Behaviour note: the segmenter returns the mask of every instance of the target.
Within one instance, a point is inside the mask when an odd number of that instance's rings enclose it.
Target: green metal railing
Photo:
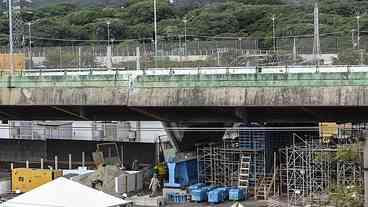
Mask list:
[[[115,87],[138,88],[184,88],[205,87],[209,88],[228,87],[323,87],[346,86],[368,86],[368,66],[366,72],[351,72],[349,69],[344,72],[306,72],[294,73],[280,68],[263,68],[260,73],[257,68],[193,68],[171,69],[154,69],[142,71],[110,70],[94,70],[96,71],[82,70],[54,71],[48,72],[42,71],[38,72],[34,71],[30,72],[16,72],[12,76],[4,72],[0,74],[0,87],[18,88],[57,87]],[[276,73],[267,72],[268,69],[276,70]],[[355,68],[358,71],[366,68]]]

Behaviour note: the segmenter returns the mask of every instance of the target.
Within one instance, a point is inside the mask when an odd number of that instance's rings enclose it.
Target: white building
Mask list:
[[[109,122],[77,121],[4,121],[0,123],[0,139],[31,139],[35,140],[58,139],[73,140],[96,141],[129,141],[134,142],[155,143],[160,135],[161,141],[167,141],[166,133],[161,123],[156,121],[147,121],[141,122],[133,121],[115,122],[117,121]]]

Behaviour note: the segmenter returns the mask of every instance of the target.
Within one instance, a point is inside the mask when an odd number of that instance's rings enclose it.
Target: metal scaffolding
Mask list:
[[[214,185],[229,186],[229,187],[238,185],[239,173],[239,165],[241,156],[249,156],[254,154],[254,152],[245,150],[239,148],[238,142],[231,140],[226,140],[222,143],[217,144],[199,145],[197,147],[198,177],[198,182]],[[254,163],[251,164],[254,165]]]
[[[362,186],[362,171],[360,161],[360,159],[345,160],[337,157],[340,148],[352,148],[353,144],[335,145],[330,146],[327,144],[321,143],[320,139],[304,138],[294,134],[293,139],[293,144],[290,146],[280,150],[280,167],[279,176],[281,193],[285,193],[285,188],[289,206],[298,206],[315,205],[319,206],[326,202],[327,204],[328,193],[332,186],[336,185],[353,185]],[[356,153],[361,157],[359,148]]]

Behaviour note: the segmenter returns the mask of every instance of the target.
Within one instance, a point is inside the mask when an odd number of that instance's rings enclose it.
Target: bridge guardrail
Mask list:
[[[36,69],[12,72],[9,70],[0,71],[0,76],[9,76],[12,74],[15,76],[50,76],[73,75],[105,75],[124,74],[131,75],[129,74],[150,75],[181,75],[214,74],[250,74],[254,73],[269,74],[276,73],[274,74],[287,73],[318,73],[345,72],[343,73],[352,72],[368,72],[368,65],[334,65],[312,66],[294,65],[290,66],[286,65],[287,66],[258,66],[246,67],[248,66],[240,67],[191,67],[169,68],[152,68],[141,70],[129,70],[126,68],[115,68],[111,69],[103,68],[83,68],[75,69],[77,68],[49,69]]]
[[[11,73],[8,71],[4,71],[0,72],[0,79],[2,76],[2,85],[9,83],[15,83],[19,82],[28,83],[46,82],[65,81],[69,82],[82,81],[101,81],[108,82],[125,81],[132,85],[137,79],[137,77],[152,76],[182,76],[186,75],[190,76],[213,75],[229,75],[252,74],[322,74],[335,73],[340,74],[368,73],[368,66],[355,66],[340,65],[336,66],[296,66],[252,67],[209,67],[187,68],[152,68],[144,70],[127,70],[123,68],[107,69],[103,68],[59,69],[35,70],[29,70]],[[339,78],[345,80],[350,78],[350,76],[343,75],[334,77],[337,81]],[[68,77],[64,79],[60,78],[56,79],[53,77]],[[261,80],[262,79],[258,79],[254,81]]]

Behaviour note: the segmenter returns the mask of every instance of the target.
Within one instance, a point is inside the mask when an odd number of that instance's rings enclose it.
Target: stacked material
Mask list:
[[[215,204],[219,203],[224,202],[225,198],[224,197],[224,189],[218,188],[209,192],[208,193],[208,202],[211,203],[215,203]]]
[[[242,189],[236,188],[234,188],[230,190],[229,193],[229,200],[236,201],[240,201],[245,199],[245,191]]]
[[[99,166],[96,171],[72,178],[72,180],[73,180],[87,186],[95,188],[111,195],[115,195],[116,190],[115,183],[115,178],[120,176],[121,175],[125,174],[123,170],[122,170],[116,166],[112,165],[99,165]]]
[[[197,189],[191,191],[191,200],[193,201],[200,202],[207,201],[208,197],[206,196],[208,196],[208,192],[209,192],[215,189],[217,187],[211,186],[208,186],[204,187]]]

